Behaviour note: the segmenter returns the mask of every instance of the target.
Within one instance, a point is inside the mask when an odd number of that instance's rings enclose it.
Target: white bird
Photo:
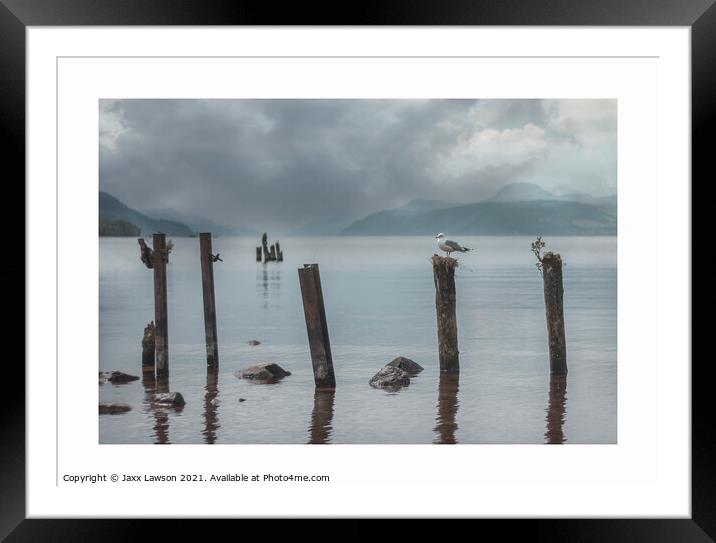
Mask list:
[[[437,245],[439,249],[446,252],[449,256],[451,252],[455,251],[460,252],[466,252],[472,250],[471,248],[465,247],[454,241],[446,239],[444,233],[439,233],[435,238],[437,241]]]

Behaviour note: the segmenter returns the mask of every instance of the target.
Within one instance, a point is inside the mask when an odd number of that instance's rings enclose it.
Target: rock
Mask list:
[[[401,369],[409,374],[416,375],[421,372],[424,368],[412,360],[401,356],[396,358],[390,362],[387,366],[395,367]]]
[[[99,372],[99,380],[101,385],[104,382],[108,381],[114,384],[122,384],[130,382],[139,379],[139,377],[131,375],[118,371],[108,371],[106,372]]]
[[[119,414],[127,412],[131,410],[131,406],[127,404],[123,403],[117,403],[103,402],[99,404],[99,414]]]
[[[247,342],[247,344],[252,346],[256,346],[261,344],[261,342],[256,340],[251,340]]]
[[[290,372],[285,370],[275,363],[262,363],[241,370],[236,372],[236,376],[243,379],[249,379],[257,381],[273,382],[291,374]]]
[[[394,390],[410,385],[410,377],[408,373],[399,368],[392,366],[385,366],[369,380],[369,385],[375,388]]]
[[[239,398],[238,402],[239,401],[240,402],[244,402],[247,400],[244,398]]]
[[[173,392],[171,393],[159,393],[154,396],[154,402],[159,404],[177,407],[181,407],[185,405],[185,401],[181,393],[177,392]]]

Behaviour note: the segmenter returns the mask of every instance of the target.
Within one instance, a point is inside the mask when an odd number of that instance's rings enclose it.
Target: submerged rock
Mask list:
[[[252,346],[256,346],[261,344],[261,342],[257,340],[251,340],[247,342],[247,344]]]
[[[409,374],[416,375],[425,369],[417,363],[410,359],[401,356],[396,358],[390,362],[387,366],[395,367],[401,369]]]
[[[369,381],[369,385],[375,388],[394,390],[410,385],[410,377],[408,373],[399,368],[393,366],[387,365],[377,372]]]
[[[114,384],[121,384],[131,382],[140,378],[137,376],[131,375],[118,371],[108,371],[104,372],[99,372],[99,383],[102,384],[108,381]]]
[[[123,403],[117,403],[103,402],[99,404],[99,415],[108,414],[119,414],[127,412],[131,410],[131,406],[127,404]]]
[[[238,402],[239,401],[240,402],[244,402],[246,401],[245,398],[239,398]]]
[[[158,404],[170,406],[179,407],[184,406],[186,402],[180,392],[172,392],[170,393],[159,393],[154,396],[154,402]]]
[[[249,379],[257,381],[264,381],[269,382],[276,381],[286,376],[292,375],[289,371],[285,370],[275,363],[264,363],[248,367],[236,372],[236,377],[244,379]]]

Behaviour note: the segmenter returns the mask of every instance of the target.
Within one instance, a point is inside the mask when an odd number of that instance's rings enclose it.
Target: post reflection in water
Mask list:
[[[546,421],[545,444],[561,444],[566,442],[563,429],[565,418],[566,397],[567,375],[551,375],[550,378],[548,406],[546,410]]]
[[[459,373],[440,372],[439,383],[436,424],[434,430],[437,434],[433,442],[436,444],[453,444],[457,443],[455,433],[457,429],[456,416],[458,408]]]
[[[281,281],[281,273],[280,268],[272,266],[276,263],[264,263],[257,272],[257,284],[261,289],[261,294],[264,301],[263,305],[264,309],[268,308],[270,299],[277,297]],[[269,274],[269,266],[272,267]]]
[[[155,422],[153,428],[155,440],[154,444],[169,444],[169,420],[167,410],[156,406],[154,399],[155,394],[169,391],[169,385],[168,378],[158,379],[157,380],[153,372],[144,372],[142,382],[145,392],[145,401],[148,410],[153,411]]]
[[[311,425],[309,429],[310,437],[308,444],[329,444],[333,430],[332,426],[332,422],[334,410],[335,389],[325,390],[316,389],[314,393],[314,404],[311,419]]]
[[[218,371],[210,369],[207,372],[207,377],[205,389],[204,406],[204,429],[202,433],[204,437],[204,441],[208,444],[213,444],[216,440],[216,432],[219,427],[217,414],[218,394]]]

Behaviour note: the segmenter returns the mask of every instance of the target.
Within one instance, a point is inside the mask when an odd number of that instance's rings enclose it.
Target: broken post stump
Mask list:
[[[142,340],[142,368],[143,372],[154,372],[155,354],[155,328],[154,321],[152,321],[144,328],[144,332]]]
[[[277,259],[276,253],[276,249],[275,245],[271,245],[269,253],[270,255],[270,260],[272,261],[276,261]]]
[[[142,238],[138,238],[138,243],[140,247],[140,258],[147,268],[151,269],[153,266],[153,251],[146,244],[145,240]]]
[[[169,373],[168,338],[167,297],[166,264],[167,257],[166,238],[165,233],[154,233],[153,238],[153,261],[155,308],[155,366],[157,379],[164,379],[168,377]]]
[[[256,260],[257,262],[261,262],[262,260],[262,248],[263,247],[260,246],[256,247]]]
[[[217,326],[216,321],[216,309],[213,268],[214,258],[212,254],[212,237],[211,233],[199,233],[202,288],[204,313],[207,366],[211,368],[217,367],[219,362],[218,353]]]
[[[266,231],[264,232],[262,236],[262,245],[263,259],[264,263],[269,261],[270,257],[267,240],[268,240]]]
[[[305,264],[303,268],[298,269],[303,304],[316,388],[335,388],[336,385],[323,298],[318,264]]]
[[[548,335],[550,370],[550,374],[567,374],[565,328],[564,324],[563,301],[562,261],[560,255],[548,251],[541,257],[541,264],[544,287],[544,294]]]
[[[440,372],[459,372],[459,357],[456,314],[456,299],[454,275],[454,271],[458,264],[456,259],[434,255],[432,260],[436,293],[436,305]]]
[[[282,262],[283,260],[283,254],[280,248],[280,245],[278,241],[275,243],[277,259],[278,262]]]

